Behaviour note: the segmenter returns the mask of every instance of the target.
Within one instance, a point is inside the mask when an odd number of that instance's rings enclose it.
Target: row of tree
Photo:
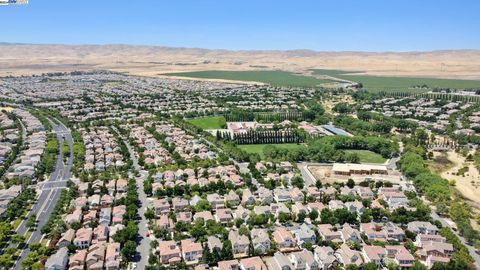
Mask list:
[[[310,110],[298,111],[293,111],[271,112],[254,112],[236,109],[231,111],[224,114],[224,116],[227,122],[244,122],[248,121],[269,122],[281,122],[286,120],[291,121],[312,121],[315,117],[315,112]]]
[[[232,135],[228,132],[221,132],[217,130],[216,136],[217,140],[233,140],[237,144],[270,144],[293,143],[301,143],[305,142],[306,136],[298,130],[294,129],[286,129],[284,130],[250,130],[245,133],[237,133]]]

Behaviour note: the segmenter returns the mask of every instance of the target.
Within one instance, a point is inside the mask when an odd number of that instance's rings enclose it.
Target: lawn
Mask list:
[[[267,83],[276,86],[287,86],[310,87],[318,86],[323,83],[333,82],[330,80],[319,79],[311,76],[298,75],[290,72],[282,71],[225,71],[213,70],[211,71],[203,71],[191,72],[175,73],[163,74],[166,75],[175,76],[196,78],[217,79],[258,82]]]
[[[261,158],[264,158],[264,155],[263,150],[265,147],[270,145],[273,146],[280,148],[291,150],[299,148],[303,145],[300,144],[289,143],[285,144],[258,144],[240,145],[236,146],[248,153],[252,153],[252,154],[256,153],[260,155]]]
[[[360,83],[362,83],[364,89],[374,92],[378,92],[383,91],[387,92],[406,91],[420,93],[429,91],[432,88],[454,88],[458,89],[471,88],[480,88],[480,81],[476,80],[463,80],[445,79],[425,78],[403,77],[395,77],[373,76],[355,74],[356,72],[333,70],[312,70],[313,74],[322,75],[326,75]],[[428,88],[420,88],[415,86],[422,86],[424,85],[428,86]]]
[[[16,230],[21,223],[22,222],[22,218],[18,218],[14,220],[12,224],[14,230]]]
[[[344,152],[349,153],[355,153],[359,156],[361,164],[362,163],[383,163],[387,160],[381,156],[381,155],[368,150],[344,150]]]
[[[187,121],[196,126],[203,129],[203,130],[212,129],[221,129],[226,127],[226,121],[224,117],[222,116],[207,116],[209,117],[205,117],[195,118],[187,120]]]

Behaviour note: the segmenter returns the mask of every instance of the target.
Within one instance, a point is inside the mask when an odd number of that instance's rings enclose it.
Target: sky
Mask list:
[[[238,50],[279,50],[308,49],[320,51],[423,51],[457,49],[480,49],[480,0],[317,0],[313,1],[291,0],[138,0],[131,1],[121,0],[31,0],[26,6],[0,6],[0,42],[48,44],[127,44]]]

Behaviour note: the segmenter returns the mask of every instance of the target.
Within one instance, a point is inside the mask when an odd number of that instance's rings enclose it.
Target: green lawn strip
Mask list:
[[[208,129],[220,129],[225,128],[226,122],[224,117],[222,116],[210,116],[208,117],[203,117],[191,119],[187,120],[187,121],[196,126],[205,130]]]
[[[22,222],[22,218],[18,218],[14,220],[12,224],[13,229],[16,230],[21,223]]]
[[[28,241],[28,240],[32,234],[33,232],[29,230],[28,229],[24,235],[26,241]]]
[[[360,158],[360,162],[365,163],[383,163],[387,160],[381,156],[381,155],[368,150],[344,150],[344,152],[349,153],[356,153],[359,157]]]

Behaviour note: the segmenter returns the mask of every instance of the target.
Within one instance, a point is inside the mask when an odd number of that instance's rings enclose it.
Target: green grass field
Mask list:
[[[299,75],[290,72],[282,71],[223,71],[214,70],[210,71],[187,72],[179,73],[175,73],[163,74],[165,75],[196,78],[217,79],[245,81],[250,81],[266,83],[276,86],[287,86],[310,87],[314,87],[324,83],[333,82],[330,80],[324,80],[309,76]]]
[[[470,88],[480,88],[480,81],[472,80],[437,79],[433,78],[386,77],[380,76],[356,75],[357,72],[334,70],[326,70],[314,69],[312,74],[322,75],[326,75],[355,82],[362,83],[364,89],[374,92],[378,92],[383,91],[387,92],[406,91],[420,93],[429,91],[431,89],[413,88],[416,86],[426,85],[430,88],[455,88],[459,89]]]
[[[365,163],[383,163],[387,160],[378,154],[368,150],[344,150],[344,152],[349,153],[355,153],[359,156],[360,160],[360,162]]]
[[[187,120],[187,121],[196,126],[205,130],[210,129],[220,129],[225,127],[226,123],[225,118],[222,116],[210,116],[208,117],[203,117],[191,119]]]
[[[420,93],[426,92],[433,88],[454,88],[458,89],[471,88],[480,88],[480,81],[470,80],[437,79],[431,78],[388,77],[378,76],[372,76],[357,74],[361,71],[351,71],[312,69],[312,75],[328,75],[337,78],[362,83],[364,89],[374,92],[378,92],[382,91],[389,92],[405,91],[409,92]],[[290,72],[282,71],[228,71],[212,70],[208,71],[187,72],[164,74],[166,75],[196,78],[218,79],[244,81],[253,81],[267,83],[276,86],[289,86],[314,87],[324,83],[330,83],[335,81],[316,78],[312,76],[298,75]],[[427,85],[429,88],[421,88],[417,86]]]
[[[252,154],[256,153],[260,155],[261,158],[265,158],[264,157],[263,149],[267,146],[271,145],[276,147],[290,150],[299,148],[303,145],[299,144],[287,143],[289,144],[256,144],[242,145],[238,145],[239,148],[247,152],[248,153],[252,153]]]

